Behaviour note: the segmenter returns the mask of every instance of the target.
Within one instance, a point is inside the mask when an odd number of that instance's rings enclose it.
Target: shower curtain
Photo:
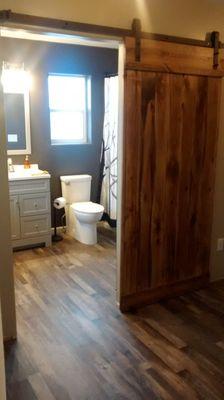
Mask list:
[[[118,124],[118,76],[113,76],[109,77],[106,77],[104,81],[105,103],[104,125],[101,158],[102,181],[101,190],[101,204],[105,207],[104,217],[109,223],[112,226],[116,226],[117,212],[117,146]]]

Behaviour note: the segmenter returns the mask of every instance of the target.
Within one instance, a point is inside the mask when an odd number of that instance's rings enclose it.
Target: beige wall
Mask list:
[[[12,9],[12,11],[36,15],[67,19],[78,21],[129,28],[133,17],[141,17],[144,30],[158,33],[162,33],[199,38],[203,38],[206,31],[216,30],[220,31],[224,29],[224,5],[221,0],[63,0],[0,0],[0,9]]]
[[[36,15],[68,19],[72,20],[127,28],[130,27],[133,17],[140,17],[145,31],[189,37],[200,39],[204,39],[205,33],[214,30],[220,31],[223,42],[224,40],[224,3],[220,0],[120,0],[63,0],[0,0],[0,9],[12,9],[12,11]],[[216,243],[218,237],[224,237],[224,149],[224,100],[221,109],[221,124],[218,153],[214,218],[212,241],[212,252],[211,263],[212,279],[216,279],[224,277],[224,252],[220,253],[216,253]]]

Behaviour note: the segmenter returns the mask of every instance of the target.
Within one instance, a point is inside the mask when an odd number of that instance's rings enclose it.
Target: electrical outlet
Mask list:
[[[217,242],[217,251],[224,251],[224,238],[219,238]]]

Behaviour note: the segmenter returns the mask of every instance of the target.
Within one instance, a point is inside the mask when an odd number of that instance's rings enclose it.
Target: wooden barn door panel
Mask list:
[[[127,70],[125,80],[125,113],[123,201],[122,234],[123,239],[121,259],[121,309],[162,298],[163,297],[207,281],[209,272],[209,261],[214,179],[215,152],[217,139],[217,128],[220,88],[220,79],[206,76]]]

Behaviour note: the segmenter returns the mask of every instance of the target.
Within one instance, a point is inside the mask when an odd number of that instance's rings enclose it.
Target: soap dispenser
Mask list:
[[[27,154],[24,161],[24,169],[29,169],[31,167],[29,159],[29,157]]]

